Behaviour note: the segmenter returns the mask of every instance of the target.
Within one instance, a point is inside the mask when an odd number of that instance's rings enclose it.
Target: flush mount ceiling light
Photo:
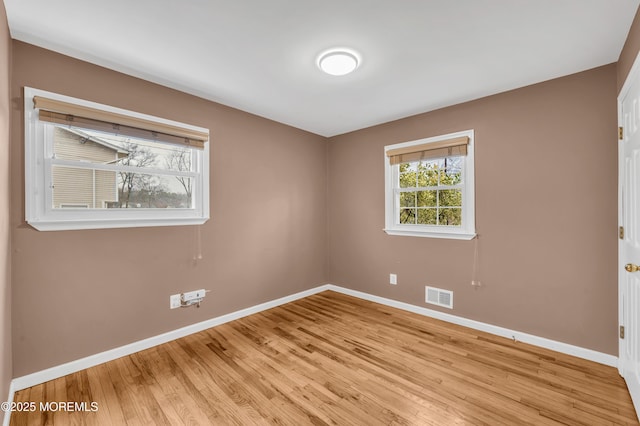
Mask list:
[[[359,65],[359,56],[354,51],[347,49],[340,48],[338,49],[333,49],[323,52],[318,58],[317,64],[322,71],[328,74],[336,76],[340,76],[348,74],[354,71]]]

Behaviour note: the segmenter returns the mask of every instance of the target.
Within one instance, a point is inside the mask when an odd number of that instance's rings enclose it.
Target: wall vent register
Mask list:
[[[426,303],[432,304],[451,309],[453,309],[453,292],[451,291],[428,286],[425,287],[426,299]]]

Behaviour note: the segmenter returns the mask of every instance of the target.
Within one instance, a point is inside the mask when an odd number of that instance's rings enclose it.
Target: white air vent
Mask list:
[[[453,293],[454,292],[437,288],[427,286],[425,287],[426,297],[426,303],[433,304],[451,309],[453,308]]]

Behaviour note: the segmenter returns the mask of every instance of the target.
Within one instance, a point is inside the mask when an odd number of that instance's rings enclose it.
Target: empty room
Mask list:
[[[3,425],[637,425],[640,406],[640,64],[640,0],[479,0],[400,2],[352,0],[315,2],[191,0],[83,1],[3,0],[0,4],[0,400]]]

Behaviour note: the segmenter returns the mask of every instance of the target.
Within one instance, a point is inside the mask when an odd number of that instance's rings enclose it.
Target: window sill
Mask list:
[[[466,240],[471,240],[476,237],[476,233],[471,233],[459,232],[454,233],[450,232],[435,232],[423,231],[409,230],[387,229],[383,229],[388,235],[403,236],[419,237],[432,238],[449,239]]]
[[[158,218],[160,219],[114,220],[72,220],[66,221],[62,220],[50,221],[45,220],[27,221],[29,225],[39,231],[85,230],[88,229],[104,229],[121,228],[144,227],[169,226],[194,225],[200,225],[206,222],[209,218]]]

